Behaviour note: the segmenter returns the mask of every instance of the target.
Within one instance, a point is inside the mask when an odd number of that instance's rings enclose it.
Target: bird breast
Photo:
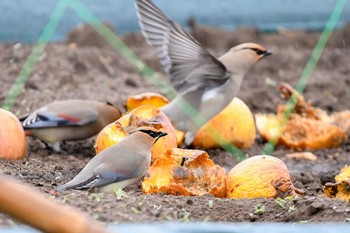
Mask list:
[[[242,77],[237,75],[230,77],[225,84],[220,87],[207,91],[203,94],[202,99],[202,103],[200,111],[207,119],[210,119],[223,110],[232,100],[236,95],[240,87],[242,81]]]

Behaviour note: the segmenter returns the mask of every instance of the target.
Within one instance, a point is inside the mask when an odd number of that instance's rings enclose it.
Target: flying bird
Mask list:
[[[40,139],[50,148],[57,152],[63,152],[60,148],[60,142],[64,141],[79,140],[88,138],[97,134],[107,125],[115,121],[120,118],[121,114],[120,110],[111,104],[94,101],[82,100],[65,100],[53,102],[40,108],[28,115],[20,118],[23,127],[27,136],[32,136]]]
[[[71,189],[77,189],[81,190],[86,189],[90,190],[95,189],[99,192],[113,193],[116,187],[122,189],[131,184],[141,179],[146,174],[151,162],[151,151],[152,147],[157,141],[160,138],[168,134],[150,127],[140,127],[131,132],[120,142],[102,151],[93,158],[80,172],[74,179],[67,183],[56,188],[53,192],[59,192]]]
[[[136,0],[136,7],[141,31],[147,42],[155,48],[161,63],[170,81],[178,95],[167,105],[162,107],[162,111],[170,118],[176,128],[186,132],[185,145],[191,145],[196,133],[201,126],[212,118],[225,108],[232,100],[238,92],[243,78],[249,69],[258,61],[266,56],[272,54],[263,47],[255,43],[246,43],[235,46],[222,56],[217,58],[209,52],[202,46],[178,24],[169,19],[151,0]],[[190,113],[191,108],[196,110],[194,114]],[[195,120],[201,117],[204,121]],[[186,107],[188,102],[190,108]]]

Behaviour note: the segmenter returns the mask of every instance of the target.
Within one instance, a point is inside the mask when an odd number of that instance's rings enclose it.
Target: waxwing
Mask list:
[[[61,186],[57,187],[54,191],[59,192],[71,189],[86,189],[101,192],[113,193],[116,188],[117,187],[121,189],[141,179],[146,174],[151,162],[151,151],[152,147],[160,137],[167,135],[167,133],[148,127],[140,127],[130,133],[120,142],[102,151],[93,158],[80,172],[73,180]]]
[[[221,57],[217,58],[210,53],[204,48],[178,24],[172,21],[150,0],[136,0],[136,6],[141,30],[147,42],[155,48],[161,63],[173,86],[178,95],[167,105],[161,109],[170,119],[176,128],[186,132],[185,144],[191,144],[198,129],[221,111],[229,104],[239,91],[242,80],[248,70],[259,60],[271,53],[260,45],[253,43],[245,43],[234,47]]]
[[[107,125],[115,121],[120,118],[121,114],[118,108],[110,104],[95,101],[81,100],[64,100],[51,103],[40,108],[28,115],[20,118],[23,127],[27,136],[32,136],[40,139],[48,146],[56,152],[64,152],[60,150],[60,142],[65,141],[80,140],[88,138],[97,134]]]

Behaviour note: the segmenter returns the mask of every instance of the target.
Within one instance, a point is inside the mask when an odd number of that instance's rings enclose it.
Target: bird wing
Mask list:
[[[119,168],[117,172],[111,165],[106,163],[103,163],[94,169],[92,176],[87,177],[79,182],[72,185],[65,186],[64,189],[86,189],[95,188],[122,181],[132,178],[137,176],[137,169],[134,168],[122,170],[120,169]],[[60,190],[60,187],[55,190]]]
[[[85,189],[96,188],[107,185],[112,183],[116,183],[130,178],[130,177],[119,174],[114,173],[113,176],[111,173],[110,176],[106,174],[100,175],[102,174],[96,174],[90,177],[84,181],[80,183],[67,187],[65,188],[74,189]],[[59,192],[59,188],[55,190],[58,190]]]
[[[52,110],[45,108],[40,109],[35,112],[27,117],[22,123],[24,129],[47,128],[54,127],[77,126],[81,126],[86,125],[93,122],[98,118],[99,114],[96,110],[88,106],[79,106],[75,108],[63,109],[59,112],[52,109]]]
[[[172,21],[156,6],[150,0],[136,0],[136,6],[141,30],[148,43],[155,47],[161,63],[169,76],[170,80],[176,91],[183,93],[195,90],[213,88],[220,86],[228,79],[229,75],[224,65],[216,58],[205,49],[190,35],[180,26]]]

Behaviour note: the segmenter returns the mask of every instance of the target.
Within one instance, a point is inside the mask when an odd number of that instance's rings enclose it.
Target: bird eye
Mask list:
[[[252,50],[256,52],[256,54],[260,56],[261,55],[265,54],[267,52],[262,50],[261,50],[257,48],[249,48]]]
[[[145,133],[154,138],[158,136],[159,135],[155,132],[151,130],[139,130],[144,133]]]

